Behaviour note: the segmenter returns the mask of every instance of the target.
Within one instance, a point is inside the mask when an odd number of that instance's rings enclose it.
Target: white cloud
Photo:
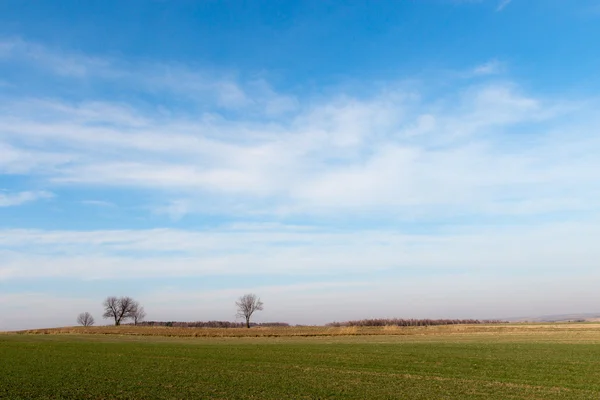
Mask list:
[[[209,107],[237,111],[242,110],[272,117],[292,111],[298,107],[298,103],[294,96],[278,94],[262,77],[242,80],[232,72],[216,72],[183,66],[175,63],[131,63],[121,59],[93,57],[78,53],[68,52],[50,48],[18,38],[0,38],[0,62],[18,63],[32,67],[46,73],[76,80],[84,80],[88,83],[100,83],[104,85],[118,85],[121,90],[141,92],[151,96],[159,95],[163,97],[171,96],[175,101],[188,100]],[[88,107],[85,111],[98,115],[103,110],[90,110]]]
[[[244,221],[303,221],[304,225],[266,224],[238,224],[197,231],[169,229],[62,231],[8,229],[0,232],[0,281],[56,278],[116,280],[130,278],[281,276],[334,277],[344,286],[315,294],[310,307],[332,304],[320,318],[355,318],[357,314],[335,314],[349,297],[337,296],[347,287],[358,289],[341,277],[382,271],[400,276],[406,271],[477,271],[489,278],[455,277],[461,290],[486,283],[492,296],[478,302],[513,316],[518,308],[517,296],[505,309],[497,305],[515,279],[494,286],[496,275],[524,273],[540,276],[547,271],[579,271],[585,284],[598,257],[600,178],[599,100],[592,98],[565,100],[534,93],[507,79],[502,63],[493,60],[440,85],[426,79],[408,84],[393,82],[365,96],[342,90],[303,98],[277,91],[264,80],[192,71],[182,66],[148,65],[126,69],[121,61],[66,57],[71,66],[61,65],[54,52],[24,43],[3,44],[0,49],[5,60],[35,62],[52,73],[118,87],[138,100],[149,94],[177,95],[177,102],[101,101],[91,96],[82,101],[57,97],[0,97],[0,173],[27,177],[55,189],[112,189],[103,200],[86,201],[91,205],[106,205],[113,189],[149,213],[164,214],[175,220],[195,213]],[[461,298],[459,289],[444,289],[445,280],[439,277],[417,316],[430,316],[448,297],[456,307],[439,316],[457,315],[460,306],[473,303],[477,293]],[[400,304],[406,300],[383,282],[374,282],[360,292],[366,299],[364,311],[380,309],[379,299]],[[42,192],[0,194],[0,203],[16,203],[43,196]],[[285,288],[262,287],[276,307],[286,304]],[[297,310],[298,322],[310,319],[304,310]],[[540,302],[546,298],[540,288],[533,297]],[[234,293],[210,293],[211,300]],[[309,301],[299,293],[289,299]],[[527,301],[524,288],[518,300]],[[272,319],[288,319],[274,312]],[[193,319],[191,310],[181,317]],[[399,316],[387,307],[390,316]]]
[[[501,73],[505,71],[505,64],[497,60],[492,60],[477,66],[472,71],[473,75],[479,76],[496,75]]]
[[[192,210],[192,205],[190,200],[186,199],[178,199],[170,201],[167,205],[157,207],[154,211],[158,214],[164,214],[168,215],[171,219],[176,221],[179,220],[187,214]]]
[[[77,156],[63,152],[40,149],[29,148],[18,145],[14,146],[0,140],[0,173],[7,174],[29,174],[38,173],[43,175],[53,172],[57,166],[66,164],[74,160]],[[0,134],[0,138],[5,135]]]
[[[135,280],[127,293],[142,301],[149,313],[149,318],[159,320],[230,320],[234,318],[233,302],[241,293],[252,292],[259,294],[267,306],[264,313],[257,315],[256,321],[284,320],[293,323],[325,323],[334,320],[382,317],[467,317],[488,318],[568,312],[594,312],[598,297],[595,261],[600,255],[595,239],[600,235],[600,214],[583,222],[562,223],[550,222],[537,226],[454,226],[438,229],[434,235],[402,233],[400,229],[335,231],[319,227],[269,224],[237,225],[201,231],[162,229],[147,230],[83,231],[0,230],[0,283],[26,279],[99,280],[96,285]],[[59,296],[42,293],[0,295],[7,306],[0,330],[69,325],[78,312],[89,311],[98,317],[102,297],[111,293],[89,293],[81,300],[65,294]],[[212,276],[218,276],[231,283],[226,289],[191,290],[176,283],[201,281]],[[259,284],[250,277],[310,279],[305,283]],[[157,278],[170,283],[157,285],[149,282]],[[24,309],[29,310],[27,319],[20,318]]]
[[[600,145],[593,135],[595,123],[595,103],[564,103],[523,94],[514,83],[488,83],[465,87],[455,93],[447,93],[432,104],[398,90],[363,99],[341,96],[304,107],[290,116],[276,121],[261,122],[242,116],[223,118],[157,115],[127,106],[99,102],[73,104],[57,101],[22,100],[7,103],[0,127],[0,149],[5,155],[0,161],[0,168],[7,173],[30,173],[55,184],[107,186],[156,190],[165,196],[167,206],[152,207],[175,218],[209,207],[211,213],[266,213],[277,216],[299,213],[320,215],[324,212],[371,212],[375,209],[400,217],[435,212],[430,206],[449,206],[452,213],[510,212],[511,203],[522,213],[526,210],[536,214],[535,203],[563,205],[569,209],[595,206],[594,194],[598,191],[595,154]]]
[[[0,270],[0,279],[55,277],[86,279],[112,279],[174,277],[197,277],[213,275],[234,276],[269,274],[279,275],[296,274],[310,276],[380,271],[429,270],[444,270],[465,269],[476,271],[526,270],[530,272],[561,269],[568,265],[572,271],[593,269],[600,253],[594,241],[600,232],[597,215],[585,222],[548,222],[534,226],[517,225],[484,229],[480,226],[440,230],[426,235],[405,233],[400,229],[361,229],[339,232],[308,226],[276,226],[252,225],[215,228],[205,231],[190,231],[166,229],[115,231],[56,231],[10,230],[0,231],[0,249],[3,261]]]
[[[25,203],[33,202],[42,199],[46,199],[54,197],[52,193],[45,191],[26,191],[14,193],[8,193],[0,191],[0,207],[6,207],[17,206],[21,205]]]
[[[5,38],[0,40],[0,60],[5,59],[14,59],[23,61],[41,66],[59,75],[75,77],[83,77],[95,74],[99,71],[109,71],[110,65],[108,61],[104,59],[86,56],[78,54],[56,52],[38,44],[25,41],[20,38]]]
[[[100,200],[84,200],[80,203],[87,205],[101,207],[115,207],[116,205],[114,203],[106,201]]]

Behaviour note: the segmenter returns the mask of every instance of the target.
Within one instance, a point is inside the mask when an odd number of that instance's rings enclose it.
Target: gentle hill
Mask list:
[[[525,335],[555,332],[579,333],[588,332],[596,334],[600,334],[600,324],[586,323],[536,323],[530,324],[522,323],[452,325],[430,326],[363,326],[335,327],[313,326],[283,327],[256,327],[248,329],[236,328],[202,328],[151,326],[124,326],[70,327],[16,331],[11,333],[30,335],[84,335],[88,334],[99,335],[145,336],[184,337],[292,337],[347,336],[403,335],[408,336],[420,335],[424,336],[447,335]]]

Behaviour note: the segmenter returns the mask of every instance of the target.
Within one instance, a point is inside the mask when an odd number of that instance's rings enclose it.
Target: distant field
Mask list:
[[[542,325],[458,326],[423,328],[360,328],[345,331],[341,328],[308,328],[212,329],[188,329],[192,335],[174,328],[98,327],[83,335],[81,329],[47,330],[36,331],[50,334],[0,334],[0,399],[327,399],[600,399],[600,324],[548,324]],[[233,337],[245,334],[263,337]]]
[[[125,325],[117,327],[113,326],[49,328],[20,331],[15,333],[30,334],[44,334],[48,335],[65,334],[127,335],[140,336],[197,337],[282,337],[343,336],[386,335],[415,336],[457,335],[462,336],[472,334],[478,335],[525,336],[534,335],[540,339],[547,335],[554,335],[559,334],[564,339],[571,336],[575,338],[590,335],[594,338],[600,337],[600,324],[594,323],[539,323],[535,324],[501,324],[453,325],[406,327],[391,326],[373,327],[331,327],[317,326],[295,327],[254,327],[250,329],[242,328],[183,328],[159,326],[150,327]]]

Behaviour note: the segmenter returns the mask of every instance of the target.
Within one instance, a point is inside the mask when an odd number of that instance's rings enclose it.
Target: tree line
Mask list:
[[[327,326],[336,327],[347,327],[356,326],[360,327],[377,326],[435,326],[442,325],[465,324],[494,324],[503,323],[506,321],[488,319],[484,320],[474,319],[399,319],[395,318],[393,319],[368,319],[340,322],[334,322],[327,324]]]
[[[114,326],[120,326],[122,322],[129,320],[135,325],[141,324],[146,316],[146,312],[139,302],[128,296],[119,297],[113,296],[109,296],[103,302],[104,311],[103,316],[104,319],[114,319]],[[244,318],[246,327],[251,328],[250,317],[257,311],[263,310],[263,304],[259,297],[254,294],[245,294],[236,301],[237,311],[236,316]],[[93,317],[89,312],[85,312],[78,315],[77,319],[77,323],[86,327],[92,326],[96,323]]]
[[[145,321],[138,324],[141,326],[161,326],[168,327],[191,328],[246,328],[247,324],[243,322],[221,321],[216,320],[212,321],[195,321],[191,322],[183,321]],[[283,322],[270,322],[258,323],[250,322],[250,327],[289,327],[290,324]]]
[[[152,326],[163,326],[205,328],[236,328],[256,326],[269,327],[286,327],[290,325],[282,322],[258,323],[251,323],[250,319],[255,312],[263,309],[263,302],[254,294],[244,294],[235,303],[237,310],[237,317],[244,318],[245,322],[213,321],[182,322],[172,321],[163,322],[157,321],[151,321],[145,322],[146,312],[139,302],[130,297],[124,297],[108,296],[103,303],[104,310],[103,319],[113,319],[115,327],[128,320],[135,325]],[[368,319],[329,323],[325,326],[336,327],[349,327],[356,326],[360,327],[377,326],[429,326],[463,324],[493,324],[504,323],[505,321],[489,319],[482,320],[476,319]],[[89,312],[78,314],[77,323],[83,326],[92,326],[96,322]]]

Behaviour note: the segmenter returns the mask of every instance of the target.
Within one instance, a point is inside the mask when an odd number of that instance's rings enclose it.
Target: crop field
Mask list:
[[[549,335],[556,338],[557,333],[562,340],[569,338],[580,338],[588,336],[600,339],[600,324],[586,323],[539,323],[537,324],[491,324],[424,326],[407,327],[389,326],[373,327],[369,326],[363,327],[352,326],[348,327],[303,326],[293,327],[261,327],[249,329],[239,328],[183,328],[160,326],[137,326],[127,325],[117,326],[71,327],[27,330],[16,332],[23,334],[49,335],[66,334],[81,334],[174,337],[309,337],[332,336],[371,336],[375,335],[392,336],[425,336],[454,335],[458,337],[467,335],[491,335],[501,338],[516,336],[535,336],[535,340],[540,340]]]
[[[462,326],[406,328],[285,328],[245,329],[199,329],[177,330],[131,327],[46,330],[0,334],[0,399],[432,399],[600,399],[600,324]]]

